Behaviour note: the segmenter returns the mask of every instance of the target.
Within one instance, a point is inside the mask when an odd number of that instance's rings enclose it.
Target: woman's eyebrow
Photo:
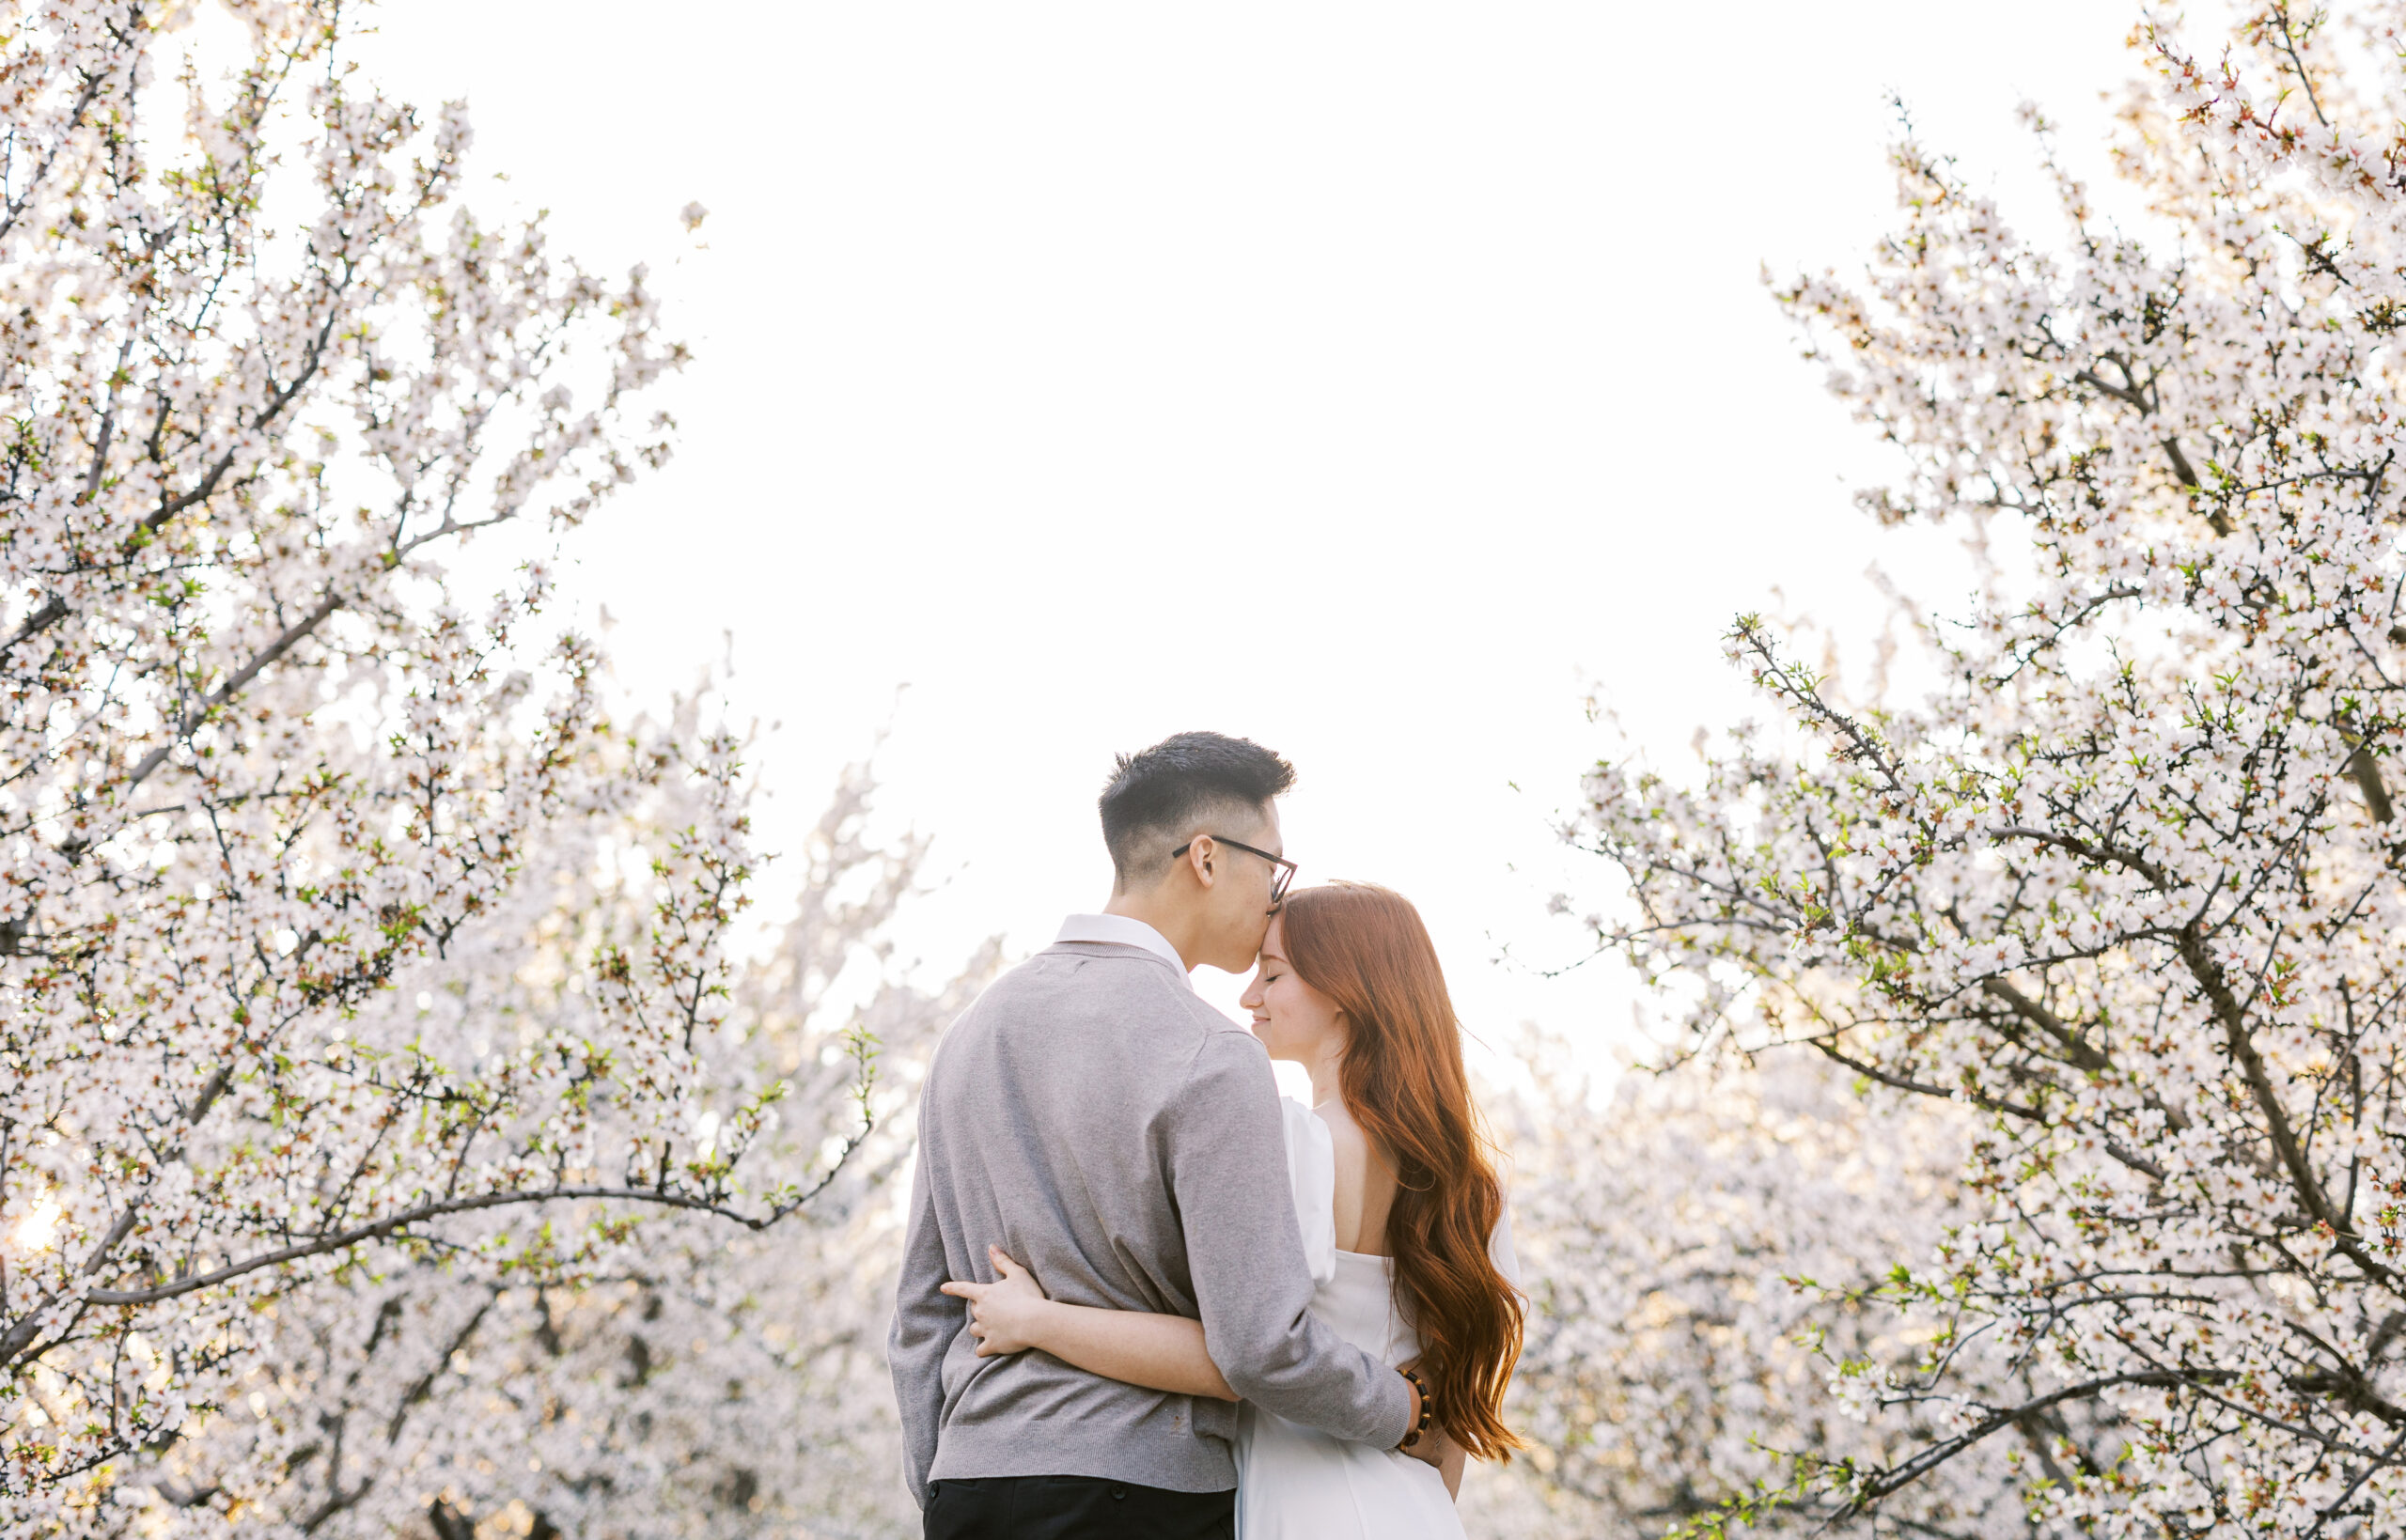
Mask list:
[[[1275,953],[1265,950],[1259,954],[1260,959],[1265,964],[1273,962],[1283,963],[1287,961],[1283,957]]]

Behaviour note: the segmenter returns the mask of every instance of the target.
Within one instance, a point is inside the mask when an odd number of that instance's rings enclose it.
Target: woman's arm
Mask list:
[[[953,1282],[940,1285],[941,1292],[968,1300],[977,1356],[999,1356],[1035,1347],[1091,1374],[1150,1389],[1233,1401],[1238,1398],[1208,1354],[1201,1322],[1182,1316],[1070,1305],[1049,1300],[1028,1272],[998,1249],[989,1250],[999,1281],[991,1284]]]

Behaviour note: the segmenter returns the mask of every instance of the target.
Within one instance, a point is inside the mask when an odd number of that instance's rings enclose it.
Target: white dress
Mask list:
[[[1339,1439],[1244,1403],[1240,1413],[1236,1534],[1242,1540],[1460,1540],[1465,1532],[1437,1469],[1399,1453]],[[1342,1252],[1334,1244],[1334,1148],[1327,1127],[1309,1108],[1282,1097],[1289,1174],[1305,1252],[1316,1284],[1311,1313],[1342,1337],[1392,1366],[1418,1355],[1419,1340],[1394,1305],[1391,1258]],[[1519,1283],[1508,1221],[1502,1221],[1491,1241],[1491,1254],[1507,1278]]]

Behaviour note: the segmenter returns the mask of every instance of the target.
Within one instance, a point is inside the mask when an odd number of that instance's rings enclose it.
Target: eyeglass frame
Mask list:
[[[1274,868],[1272,894],[1272,912],[1275,912],[1281,906],[1299,868],[1297,863],[1289,859],[1221,835],[1208,833],[1195,837],[1208,839],[1257,856],[1272,863]],[[1195,841],[1191,839],[1171,853],[1170,859],[1176,861],[1184,858]]]

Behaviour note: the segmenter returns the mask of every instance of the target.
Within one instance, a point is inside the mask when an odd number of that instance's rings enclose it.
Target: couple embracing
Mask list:
[[[1433,947],[1413,906],[1386,889],[1343,884],[1291,893],[1275,803],[1294,779],[1283,758],[1247,740],[1190,732],[1122,759],[1100,803],[1116,888],[1103,914],[1070,916],[1054,944],[994,982],[952,1027],[930,1065],[890,1358],[906,1440],[906,1474],[930,1540],[1063,1540],[1125,1536],[1410,1540],[1463,1534],[1452,1502],[1466,1455],[1505,1459],[1519,1441],[1499,1418],[1523,1317],[1501,1185],[1468,1092],[1457,1023]],[[1239,1029],[1193,993],[1187,972],[1200,963],[1254,974],[1243,996],[1253,1031]],[[1308,1069],[1315,1107],[1280,1098],[1269,1065],[1274,1056]]]

